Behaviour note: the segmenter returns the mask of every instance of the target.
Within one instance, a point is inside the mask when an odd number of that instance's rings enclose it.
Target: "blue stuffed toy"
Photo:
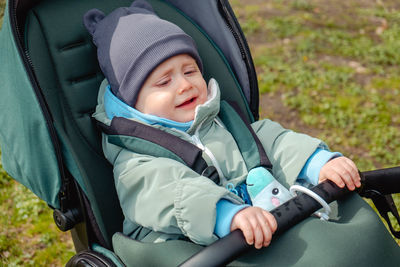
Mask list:
[[[272,210],[288,200],[292,198],[292,197],[288,190],[277,181],[268,170],[262,167],[258,167],[251,170],[248,174],[246,181],[247,186],[247,190],[250,196],[253,206],[260,207],[268,211]]]

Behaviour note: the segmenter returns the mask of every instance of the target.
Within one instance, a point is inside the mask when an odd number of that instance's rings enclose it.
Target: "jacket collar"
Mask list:
[[[205,126],[212,122],[219,112],[220,108],[220,92],[218,83],[215,79],[211,78],[208,84],[208,97],[207,101],[203,104],[198,106],[195,111],[195,117],[193,123],[186,133],[192,134],[201,126]]]
[[[195,117],[190,127],[186,132],[189,134],[193,134],[200,126],[205,126],[212,122],[217,115],[219,111],[220,107],[220,93],[219,86],[216,80],[212,78],[208,84],[208,97],[207,101],[203,104],[198,106],[195,111]],[[105,78],[100,86],[98,97],[98,102],[95,113],[92,115],[95,119],[107,125],[111,125],[111,120],[108,118],[105,107],[105,96],[107,92],[108,83]],[[164,129],[168,128],[159,124],[155,124],[154,127]],[[146,124],[150,124],[147,122],[145,122],[138,119],[132,119],[140,122]]]

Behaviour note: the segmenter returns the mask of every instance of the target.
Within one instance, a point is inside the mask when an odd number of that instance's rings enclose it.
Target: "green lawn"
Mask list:
[[[400,4],[397,0],[381,1],[344,1],[336,2],[324,0],[274,0],[261,2],[256,0],[233,0],[232,4],[250,45],[257,70],[261,95],[261,114],[289,126],[297,131],[308,133],[327,142],[332,150],[340,151],[355,161],[360,170],[364,171],[400,165],[400,96]],[[400,193],[394,197],[396,202],[400,207]]]
[[[27,189],[10,178],[1,167],[0,163],[0,208],[1,212],[0,223],[0,266],[63,266],[74,253],[74,249],[69,234],[60,232],[53,221],[51,211],[44,202],[40,200]]]
[[[362,171],[400,165],[400,43],[400,3],[395,0],[380,1],[370,0],[361,1],[295,0],[231,0],[232,4],[249,42],[257,70],[261,95],[261,114],[297,131],[304,132],[325,140],[333,150],[340,151],[354,160]],[[50,209],[26,189],[9,178],[0,165],[0,250],[1,266],[62,266],[73,254],[72,243],[68,234],[61,233],[54,225]],[[0,24],[5,6],[5,0],[0,0]],[[396,202],[400,207],[400,196],[396,195]]]
[[[249,40],[257,68],[261,93],[275,98],[283,103],[287,109],[295,111],[308,128],[319,129],[319,136],[333,148],[344,152],[356,160],[361,170],[367,170],[381,167],[399,165],[400,159],[400,82],[400,17],[398,0],[385,1],[385,5],[379,1],[349,1],[334,6],[332,1],[297,0],[293,1],[270,1],[258,9],[260,1],[239,1],[235,0],[234,4],[244,30]]]

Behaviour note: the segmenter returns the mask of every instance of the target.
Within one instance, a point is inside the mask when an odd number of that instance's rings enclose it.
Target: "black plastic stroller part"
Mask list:
[[[400,238],[400,231],[394,231],[387,213],[392,212],[393,216],[400,222],[397,209],[390,194],[393,193],[400,193],[399,187],[400,181],[400,167],[376,170],[361,173],[362,187],[356,191],[362,196],[372,199],[382,217],[385,218],[392,233],[395,237]],[[195,266],[224,266],[253,248],[254,247],[247,244],[241,231],[236,229],[234,232],[210,245],[191,257],[180,265],[184,267]],[[311,215],[317,210],[321,208],[321,205],[311,197],[305,194],[301,194],[271,211],[277,222],[278,227],[273,237],[276,238],[282,233]],[[312,188],[311,191],[315,192],[328,203],[343,198],[352,192],[345,188],[340,188],[330,181],[326,181]],[[380,189],[385,193],[391,192],[385,196],[377,190]]]
[[[394,167],[392,168],[388,168],[370,171],[363,172],[365,190],[373,190],[378,192],[383,195],[386,195],[396,193],[400,193],[400,167]],[[364,194],[360,191],[360,195]]]
[[[74,226],[84,221],[85,217],[84,213],[82,210],[82,196],[79,192],[80,190],[76,182],[68,171],[66,171],[66,175],[70,178],[64,180],[63,186],[64,188],[59,194],[60,204],[60,208],[56,208],[52,207],[53,211],[53,218],[56,225],[60,230],[65,232],[74,228]]]
[[[71,229],[78,223],[82,220],[79,219],[80,215],[80,211],[77,208],[73,208],[64,213],[59,210],[60,209],[55,209],[53,213],[53,218],[58,228],[62,231],[67,231]]]
[[[220,266],[224,266],[248,251],[254,247],[247,244],[241,231],[236,229],[234,232],[206,247],[198,253],[194,255],[180,265],[181,267]],[[306,194],[300,194],[270,212],[275,217],[278,226],[276,231],[274,234],[274,238],[296,224],[312,215],[316,211],[321,208],[321,205],[313,198]],[[349,190],[340,188],[330,181],[325,181],[310,189],[316,193],[328,203],[330,203],[335,200],[340,199],[350,193]]]
[[[86,250],[79,253],[75,255],[70,259],[66,265],[66,267],[115,267],[118,266],[107,257],[97,252],[93,251]]]
[[[393,199],[392,195],[384,195],[376,194],[375,192],[371,192],[371,196],[369,197],[373,202],[379,213],[385,220],[386,221],[391,232],[396,238],[400,239],[400,231],[396,231],[393,226],[390,219],[389,214],[391,213],[394,218],[396,219],[398,224],[400,225],[400,217],[396,206]]]
[[[400,217],[395,203],[391,194],[400,193],[400,167],[392,167],[394,168],[389,168],[372,171],[364,172],[362,177],[363,181],[363,186],[359,193],[363,197],[370,198],[373,202],[380,215],[384,218],[391,232],[396,238],[400,239],[400,230],[398,231],[395,230],[391,222],[389,215],[391,214],[396,219],[398,224],[400,225]]]

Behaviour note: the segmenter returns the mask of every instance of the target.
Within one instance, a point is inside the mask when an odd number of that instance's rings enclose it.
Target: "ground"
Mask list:
[[[400,110],[397,104],[399,99],[400,73],[398,66],[400,58],[397,52],[400,47],[398,35],[400,26],[399,5],[396,1],[349,1],[338,4],[334,1],[286,1],[282,0],[266,1],[252,0],[248,1],[231,1],[250,45],[258,74],[260,90],[260,108],[261,116],[271,118],[292,129],[319,137],[327,141],[333,148],[344,152],[355,159],[362,170],[398,165],[400,158],[399,138],[400,134]]]

